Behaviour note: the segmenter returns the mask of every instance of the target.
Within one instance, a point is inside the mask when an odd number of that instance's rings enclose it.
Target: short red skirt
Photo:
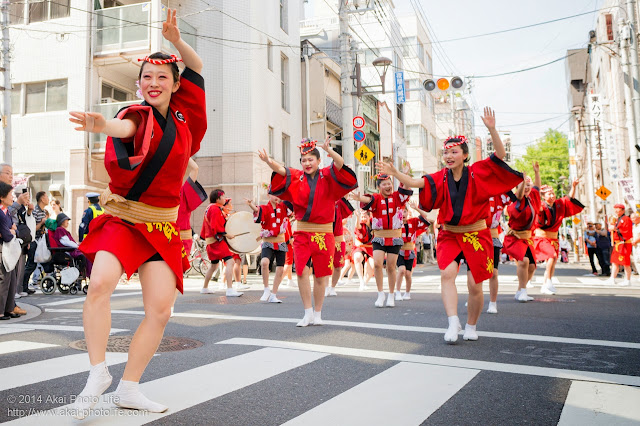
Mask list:
[[[437,259],[439,268],[443,270],[453,262],[462,251],[466,262],[476,284],[480,284],[484,281],[490,278],[493,274],[494,265],[493,254],[494,254],[492,237],[488,228],[483,230],[469,233],[455,233],[443,230],[438,233],[437,246]]]
[[[230,250],[226,241],[224,239],[221,241],[206,245],[206,249],[208,257],[211,262],[219,261],[226,258],[232,258],[233,254]]]
[[[300,277],[310,258],[313,265],[313,272],[316,277],[320,278],[326,276],[332,275],[333,271],[333,259],[335,252],[335,241],[333,233],[323,233],[296,231],[294,234],[293,248],[296,273]]]
[[[128,278],[137,271],[139,267],[157,253],[161,256],[174,273],[176,280],[176,288],[183,293],[183,285],[184,259],[188,263],[187,254],[181,241],[176,224],[167,222],[157,223],[132,224],[112,215],[104,214],[92,220],[90,226],[90,231],[81,243],[79,248],[91,262],[95,262],[96,252],[105,251],[112,253],[120,262]]]
[[[612,248],[611,257],[611,263],[616,264],[622,266],[630,266],[631,262],[632,244],[628,243],[622,244],[618,241],[614,241]]]
[[[345,256],[346,250],[346,244],[343,240],[342,242],[336,242],[335,247],[335,251],[333,259],[333,268],[340,268],[344,266],[346,255]]]
[[[552,239],[544,237],[534,237],[535,257],[537,261],[544,261],[551,258],[558,258],[559,252],[559,243],[557,239]]]
[[[534,266],[536,259],[536,253],[533,240],[531,239],[520,239],[513,235],[507,235],[504,240],[503,245],[502,252],[508,255],[512,258],[521,261],[525,258],[528,249],[530,249],[532,255],[534,259]]]

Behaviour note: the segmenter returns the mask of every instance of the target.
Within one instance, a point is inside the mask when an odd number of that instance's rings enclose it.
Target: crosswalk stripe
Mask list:
[[[8,341],[0,342],[0,355],[29,350],[39,349],[55,347],[60,345],[42,343],[14,340]]]
[[[0,381],[0,391],[38,383],[44,381],[63,377],[74,374],[85,372],[89,370],[90,366],[89,358],[87,353],[59,357],[0,369],[0,377],[2,377],[2,381]],[[123,363],[127,361],[127,353],[107,353],[106,360],[108,365],[113,365]]]
[[[56,306],[76,303],[85,302],[86,297],[72,297],[62,300],[40,304],[40,306]],[[118,297],[138,295],[142,295],[142,291],[129,291],[125,293],[112,294],[111,298]]]
[[[83,326],[73,326],[55,325],[37,324],[29,323],[27,324],[15,324],[8,326],[0,325],[0,334],[6,334],[16,332],[22,332],[38,330],[59,331],[84,332]],[[111,329],[110,334],[111,334],[129,331],[128,329]],[[20,330],[18,331],[8,331],[3,332],[3,330]]]
[[[141,384],[140,389],[150,400],[167,405],[171,408],[165,413],[145,413],[135,412],[135,416],[118,415],[110,401],[113,394],[105,395],[95,407],[95,411],[101,414],[106,412],[110,415],[89,418],[90,425],[112,425],[115,421],[119,425],[139,425],[154,421],[202,403],[328,356],[328,354],[272,348],[264,348],[155,380]],[[6,424],[33,424],[37,418],[46,418],[47,425],[68,425],[70,420],[70,405],[49,411],[45,414],[23,417]]]
[[[566,344],[613,347],[632,349],[640,349],[640,343],[631,342],[613,341],[539,335],[483,331],[478,331],[478,335],[482,337],[516,340],[548,342]],[[416,332],[421,333],[428,333],[443,334],[448,330],[444,328],[397,325],[391,324],[328,320],[324,319],[324,324],[338,326],[358,328]],[[288,323],[297,323],[299,318],[266,317],[231,315],[189,313],[175,313],[173,317],[230,320],[239,321],[275,322]],[[144,311],[124,310],[112,310],[112,314],[144,315]],[[83,311],[76,309],[52,309],[47,312],[66,313],[77,313]]]
[[[357,425],[419,425],[480,372],[478,370],[402,362],[394,366],[293,419],[284,424],[290,426],[317,426],[334,424]],[[384,391],[384,408],[372,404],[372,395],[378,395]]]
[[[602,383],[578,382],[572,382],[557,426],[570,426],[580,424],[587,425],[638,425],[640,421],[640,389],[633,387]]]
[[[588,371],[552,368],[474,360],[431,356],[390,352],[353,348],[294,342],[245,338],[234,338],[219,342],[215,344],[243,345],[320,352],[330,354],[378,359],[465,368],[548,377],[567,379],[619,384],[623,385],[640,386],[640,376],[635,376],[603,373]]]

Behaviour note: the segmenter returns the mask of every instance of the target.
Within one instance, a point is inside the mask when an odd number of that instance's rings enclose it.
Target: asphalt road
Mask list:
[[[194,349],[160,353],[152,360],[140,383],[146,395],[171,407],[165,414],[150,414],[117,409],[106,399],[84,424],[188,424],[243,425],[315,424],[446,425],[492,424],[637,424],[640,420],[640,284],[636,276],[630,289],[603,285],[604,279],[583,276],[589,271],[582,265],[561,265],[557,271],[557,296],[539,296],[539,285],[529,293],[537,299],[528,303],[515,303],[515,266],[501,265],[501,292],[496,316],[483,313],[478,324],[479,341],[446,345],[442,338],[447,324],[438,289],[438,273],[433,265],[416,270],[412,300],[396,302],[396,308],[374,308],[375,291],[358,292],[355,283],[338,288],[338,297],[327,298],[323,312],[324,326],[294,327],[303,314],[296,288],[281,290],[282,305],[258,302],[262,291],[258,276],[250,276],[251,289],[241,298],[227,300],[222,290],[210,295],[200,295],[201,278],[193,277],[185,281],[186,294],[177,298],[176,313],[165,330],[166,338],[189,338],[202,344]],[[82,388],[87,377],[88,356],[69,344],[82,339],[82,297],[55,293],[50,296],[38,294],[17,301],[30,312],[26,317],[0,324],[0,422],[74,424],[61,410]],[[120,284],[112,300],[112,336],[128,336],[134,332],[144,313],[138,283]],[[124,369],[125,355],[111,352],[107,357],[114,380],[108,392],[114,391]],[[459,315],[464,325],[466,318],[464,276],[459,278]]]

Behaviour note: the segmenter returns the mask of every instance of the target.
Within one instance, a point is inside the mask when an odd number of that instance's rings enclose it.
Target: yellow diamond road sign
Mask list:
[[[374,158],[374,154],[366,145],[362,145],[355,153],[355,157],[362,165],[366,165],[370,160]]]
[[[580,223],[582,221],[579,218],[574,216],[572,220],[575,225],[576,223],[576,225]]]
[[[600,197],[601,199],[606,200],[611,193],[611,191],[604,186],[602,186],[597,190],[596,191],[596,195]]]

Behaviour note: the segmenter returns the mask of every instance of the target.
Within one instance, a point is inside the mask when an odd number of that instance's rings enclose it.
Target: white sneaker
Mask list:
[[[531,289],[535,287],[534,286],[531,280],[529,281],[528,282],[526,286],[527,289]]]
[[[226,284],[224,282],[220,281],[218,285],[218,290],[225,290],[226,288]]]
[[[286,280],[281,283],[281,287],[286,288],[290,287],[290,281],[288,280]]]
[[[22,297],[19,293],[16,293],[14,299],[18,299]]]
[[[395,294],[395,300],[397,301],[401,301],[403,300],[402,293],[400,291],[396,290],[394,294]]]
[[[264,289],[263,295],[260,297],[260,301],[264,302],[268,301],[269,298],[271,294],[269,287],[265,288]]]
[[[615,285],[615,279],[612,277],[610,278],[603,283],[606,285]]]
[[[342,280],[338,280],[336,284],[336,286],[344,286],[346,283]]]
[[[458,339],[458,334],[462,329],[461,325],[457,317],[449,320],[449,326],[444,336],[444,340],[449,344],[455,344]]]
[[[209,288],[202,288],[200,291],[201,294],[213,294],[215,291],[213,289]]]
[[[370,290],[369,289],[369,287],[365,285],[360,285],[358,290],[361,292],[366,291]]]
[[[278,299],[276,295],[276,294],[271,293],[267,301],[269,303],[282,303],[282,300]]]
[[[623,281],[618,285],[622,287],[630,286],[630,280],[625,280]]]
[[[402,300],[411,300],[411,297],[410,292],[405,292],[403,296],[402,295]]]
[[[395,299],[394,294],[390,293],[387,296],[386,306],[389,307],[395,307]]]
[[[477,341],[478,339],[478,335],[476,330],[475,327],[471,328],[468,324],[465,326],[465,330],[463,336],[463,340],[468,341]]]
[[[246,290],[250,289],[250,286],[246,284],[239,283],[235,283],[233,287],[237,290]]]
[[[487,313],[490,314],[497,314],[497,302],[489,302],[488,308],[487,309]]]
[[[548,287],[547,283],[544,283],[541,288],[540,290],[541,294],[550,295],[556,294]]]
[[[380,292],[382,293],[379,293],[377,299],[374,304],[375,307],[383,307],[384,305],[385,296],[384,292]]]
[[[229,297],[239,297],[243,295],[243,293],[241,292],[236,291],[236,290],[232,288],[226,290],[226,296]]]
[[[337,293],[335,289],[336,288],[330,287],[328,289],[328,294],[325,295],[328,296],[337,296]]]
[[[331,287],[330,288],[329,284],[325,290],[325,292],[324,296],[327,297],[329,296],[329,292]]]
[[[554,294],[558,291],[557,290],[554,285],[553,286],[552,280],[548,280],[547,285],[548,285],[548,289],[552,291]]]

